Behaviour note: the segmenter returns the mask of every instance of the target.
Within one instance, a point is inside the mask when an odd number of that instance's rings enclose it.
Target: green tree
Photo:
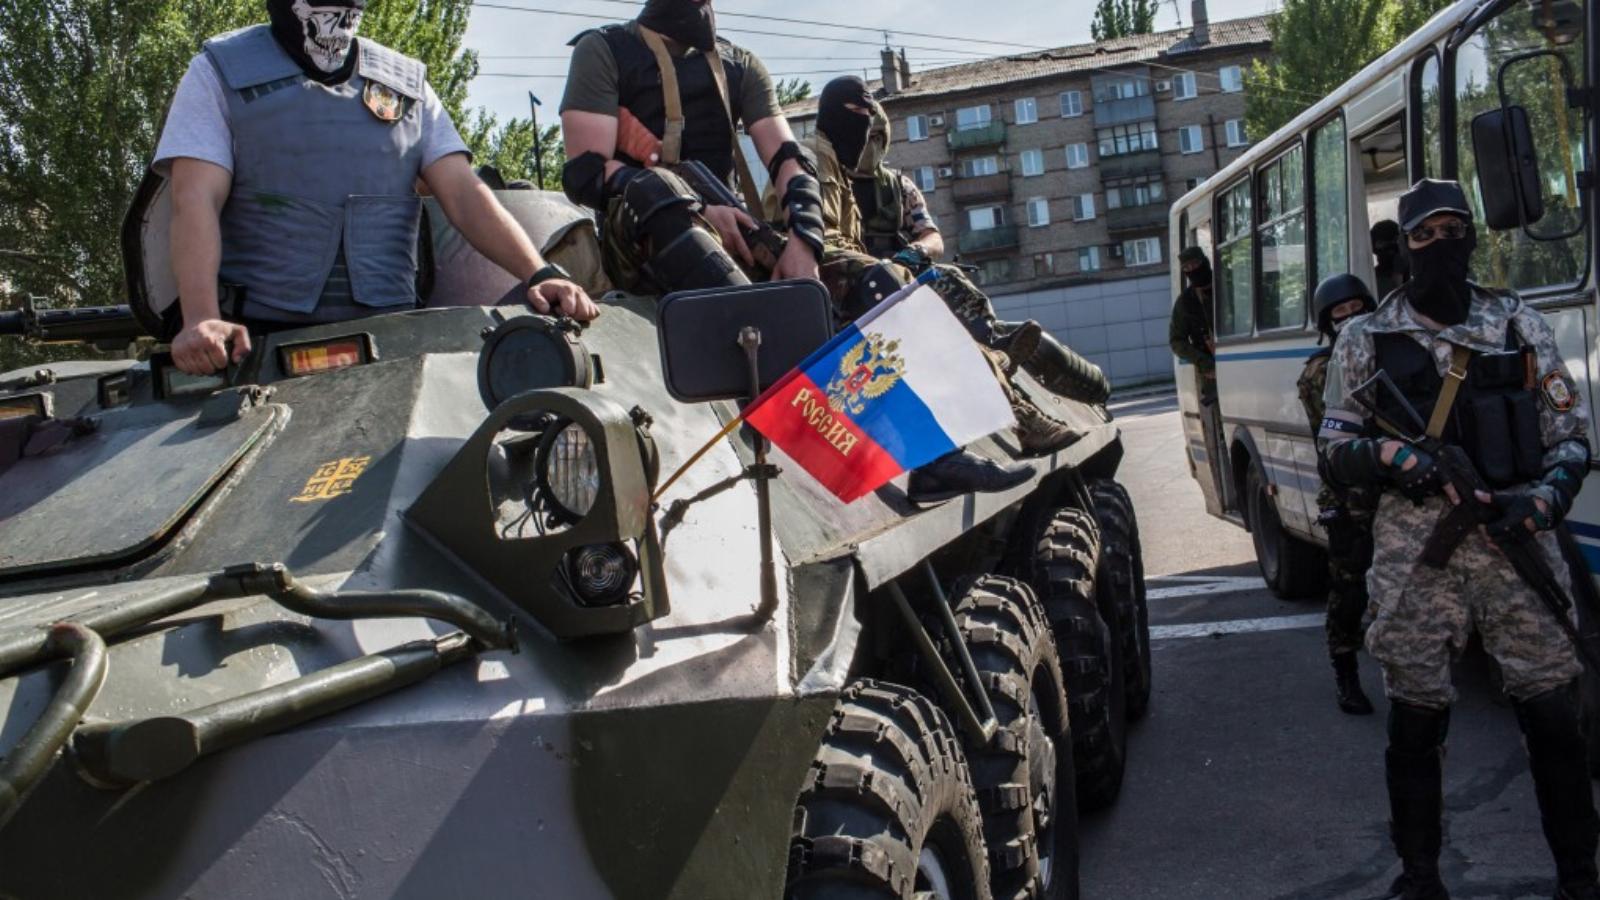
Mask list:
[[[36,294],[58,304],[108,304],[124,299],[117,228],[151,156],[172,91],[205,37],[266,19],[262,0],[0,0],[0,307],[15,307],[17,297]],[[362,34],[425,61],[433,87],[480,155],[497,160],[521,139],[515,122],[470,128],[463,115],[468,86],[479,70],[475,53],[461,49],[471,0],[372,0],[363,21]],[[7,367],[6,351],[0,348],[0,371]]]
[[[1256,61],[1246,75],[1246,131],[1253,136],[1266,136],[1347,80],[1423,24],[1451,0],[1286,0],[1269,25],[1273,38],[1273,58],[1269,61]]]
[[[1129,36],[1152,33],[1159,0],[1099,0],[1091,24],[1091,33],[1094,41],[1106,41]]]
[[[775,84],[775,91],[780,107],[786,107],[791,104],[808,99],[812,96],[812,88],[810,82],[796,79],[781,80]]]

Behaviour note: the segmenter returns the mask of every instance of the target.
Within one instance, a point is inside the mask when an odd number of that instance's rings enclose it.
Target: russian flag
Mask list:
[[[747,409],[744,418],[832,493],[847,503],[878,489],[896,476],[1015,423],[1011,408],[985,355],[940,296],[927,285],[934,273],[929,272],[855,321],[770,388]]]

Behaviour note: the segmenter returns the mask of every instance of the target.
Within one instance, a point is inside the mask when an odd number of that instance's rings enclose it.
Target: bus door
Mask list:
[[[1186,454],[1191,472],[1201,489],[1208,514],[1221,517],[1227,509],[1237,509],[1231,496],[1230,479],[1225,477],[1227,458],[1214,382],[1207,388],[1204,377],[1194,366],[1180,362],[1177,367],[1178,392],[1183,423]],[[1211,259],[1211,229],[1209,205],[1202,202],[1183,214],[1180,227],[1183,237],[1183,247],[1200,247]],[[1184,285],[1179,267],[1174,265],[1180,288]]]

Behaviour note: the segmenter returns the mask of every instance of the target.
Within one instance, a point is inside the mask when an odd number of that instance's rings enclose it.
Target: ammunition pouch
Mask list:
[[[887,264],[880,263],[862,271],[851,288],[838,302],[836,312],[842,323],[852,322],[904,286],[905,282],[900,277],[895,268]]]
[[[606,159],[599,154],[590,151],[567,161],[563,168],[562,178],[564,194],[572,201],[578,205],[601,211],[605,210],[608,197],[605,177]]]

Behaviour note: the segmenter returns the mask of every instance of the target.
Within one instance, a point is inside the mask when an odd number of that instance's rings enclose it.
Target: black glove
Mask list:
[[[932,259],[920,246],[912,245],[902,249],[893,256],[892,261],[905,267],[913,272],[919,274],[932,264]]]
[[[1550,513],[1539,509],[1535,499],[1545,499],[1537,493],[1526,488],[1493,492],[1492,503],[1502,514],[1500,518],[1488,523],[1486,527],[1491,536],[1497,538],[1524,537],[1529,534],[1525,524],[1526,520],[1532,520],[1537,530],[1544,531],[1555,527],[1558,518]]]
[[[1389,482],[1416,505],[1420,505],[1428,498],[1441,492],[1443,482],[1434,458],[1422,450],[1412,447],[1406,447],[1399,452],[1390,467],[1387,477]],[[1418,463],[1408,469],[1401,470],[1408,455]]]

